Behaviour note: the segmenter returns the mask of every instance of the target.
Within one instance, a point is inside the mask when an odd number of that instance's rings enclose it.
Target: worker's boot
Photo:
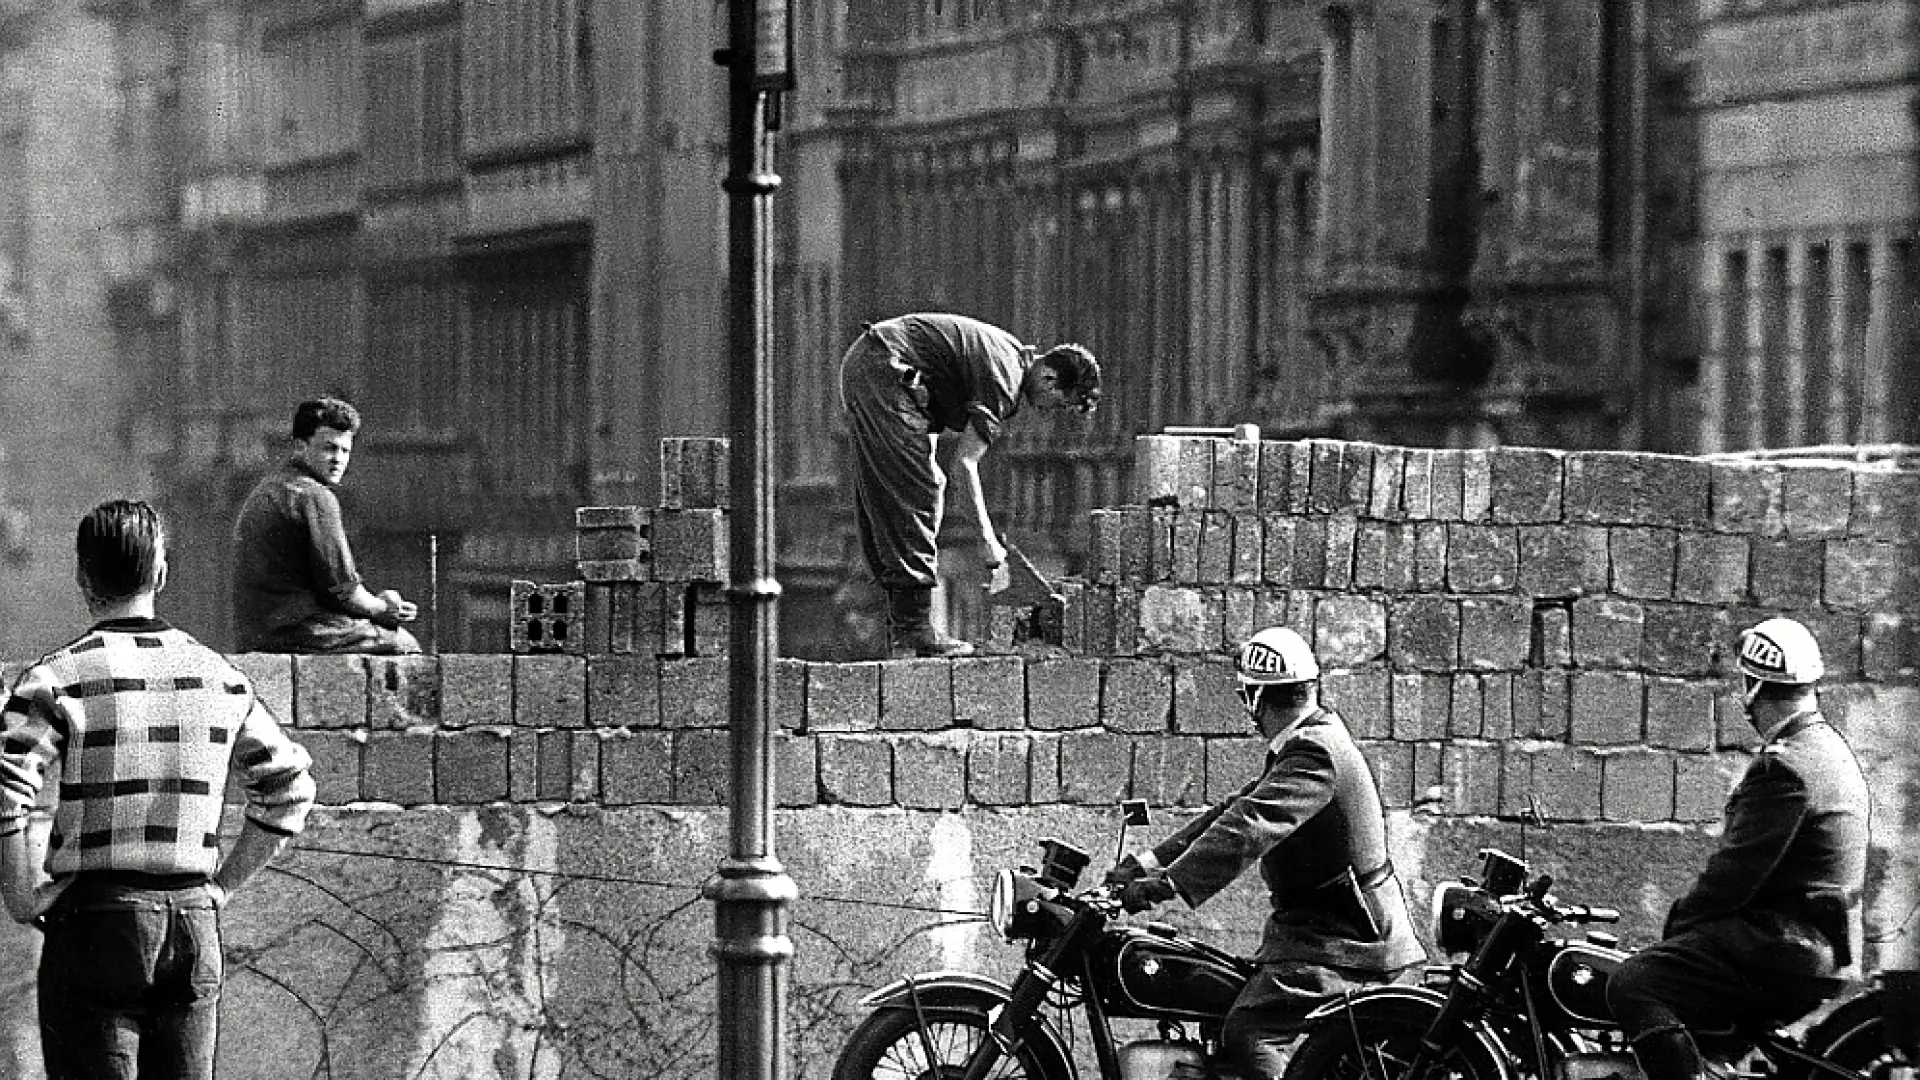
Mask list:
[[[970,643],[946,636],[931,625],[932,588],[910,586],[889,588],[890,657],[895,658],[928,657],[960,657],[973,655],[975,649]]]

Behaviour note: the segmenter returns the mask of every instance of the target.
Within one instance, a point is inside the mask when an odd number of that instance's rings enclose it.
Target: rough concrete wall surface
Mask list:
[[[1622,938],[1644,944],[1711,849],[1722,799],[1753,745],[1729,693],[1727,644],[1740,627],[1778,610],[1803,618],[1821,638],[1833,675],[1825,701],[1866,762],[1877,802],[1868,916],[1874,962],[1911,961],[1912,872],[1895,857],[1916,830],[1919,702],[1913,628],[1920,476],[1883,469],[1524,450],[1427,451],[1334,442],[1260,443],[1144,437],[1138,505],[1096,512],[1094,560],[1064,591],[1058,644],[954,661],[777,664],[778,854],[798,883],[789,1023],[795,1078],[826,1077],[863,992],[907,972],[955,966],[1005,976],[1018,956],[976,922],[992,870],[1033,859],[1039,837],[1058,836],[1091,851],[1097,875],[1113,854],[1117,799],[1141,796],[1157,810],[1141,844],[1252,776],[1262,753],[1232,692],[1230,647],[1257,626],[1282,620],[1309,634],[1328,669],[1325,688],[1369,753],[1390,806],[1395,859],[1418,911],[1438,881],[1470,871],[1481,845],[1526,854],[1565,897],[1623,908]],[[244,656],[235,659],[314,755],[323,808],[295,851],[229,910],[222,1076],[710,1076],[714,1020],[711,910],[697,889],[726,853],[727,639],[709,594],[724,573],[723,512],[657,529],[664,507],[582,510],[582,582],[515,590],[517,654],[404,658]],[[1201,910],[1160,915],[1243,952],[1254,947],[1265,901],[1251,879]],[[8,1038],[30,1044],[30,985],[0,985]],[[0,936],[0,971],[31,971],[31,931]]]

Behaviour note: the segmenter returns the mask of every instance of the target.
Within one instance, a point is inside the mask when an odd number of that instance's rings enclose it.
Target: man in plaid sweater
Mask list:
[[[155,596],[167,580],[164,537],[156,512],[144,502],[115,501],[94,508],[78,526],[76,577],[96,624],[22,674],[0,718],[0,895],[10,916],[45,930],[37,997],[48,1078],[212,1077],[217,1005],[224,970],[217,914],[228,898],[302,830],[315,797],[308,754],[282,731],[245,676],[219,655],[155,616]],[[233,773],[246,793],[242,828],[223,856],[219,833],[228,774]],[[33,811],[50,802],[50,828]]]

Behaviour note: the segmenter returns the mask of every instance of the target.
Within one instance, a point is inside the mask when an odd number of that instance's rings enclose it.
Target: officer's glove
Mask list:
[[[1124,910],[1129,913],[1137,913],[1147,911],[1158,904],[1175,898],[1177,893],[1170,881],[1163,875],[1141,877],[1124,885],[1120,890],[1119,898]]]
[[[1124,857],[1105,874],[1104,884],[1113,889],[1119,889],[1143,876],[1146,872],[1134,855],[1129,854]]]

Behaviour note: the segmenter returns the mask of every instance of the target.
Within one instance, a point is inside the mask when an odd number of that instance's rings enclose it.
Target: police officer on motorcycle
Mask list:
[[[1693,1033],[1779,1027],[1802,1017],[1841,991],[1861,949],[1861,910],[1868,846],[1869,793],[1858,762],[1845,740],[1821,717],[1815,688],[1825,670],[1817,642],[1805,626],[1789,618],[1771,618],[1741,633],[1737,657],[1747,716],[1763,741],[1728,800],[1720,843],[1690,891],[1672,906],[1661,941],[1629,957],[1610,979],[1607,1001],[1627,1034],[1648,1080],[1691,1080],[1701,1074],[1701,1054]]]
[[[1237,653],[1236,676],[1243,707],[1270,745],[1262,774],[1148,851],[1122,860],[1108,876],[1127,911],[1138,912],[1176,897],[1197,908],[1258,861],[1271,896],[1272,910],[1255,960],[1261,965],[1226,1017],[1222,1040],[1245,1080],[1279,1077],[1286,1061],[1280,1052],[1298,1033],[1301,1022],[1314,1008],[1354,986],[1391,981],[1418,968],[1427,958],[1412,929],[1404,895],[1388,855],[1384,817],[1374,777],[1339,716],[1318,702],[1319,666],[1304,640],[1290,628],[1272,627],[1252,636]]]

